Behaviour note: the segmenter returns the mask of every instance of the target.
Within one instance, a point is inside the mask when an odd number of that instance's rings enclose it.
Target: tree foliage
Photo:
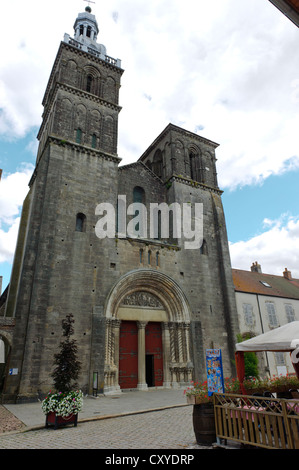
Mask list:
[[[73,323],[74,325],[74,319],[72,314],[68,314],[65,319],[62,320],[62,327],[64,340],[60,342],[60,351],[54,355],[54,370],[51,375],[54,381],[54,387],[59,392],[68,392],[77,387],[76,380],[78,379],[81,368],[81,364],[77,357],[78,350],[76,340],[70,338],[74,333]]]
[[[252,377],[257,377],[259,376],[258,363],[258,358],[255,352],[245,352],[244,354],[245,378]],[[237,338],[238,342],[241,342],[248,339],[252,337],[250,334],[245,334],[241,335],[237,335]]]

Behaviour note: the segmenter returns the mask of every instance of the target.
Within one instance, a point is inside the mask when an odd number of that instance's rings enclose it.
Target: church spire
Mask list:
[[[81,41],[79,42],[89,43],[97,41],[97,36],[99,32],[98,24],[95,17],[91,12],[91,8],[89,5],[85,8],[85,12],[79,14],[75,22],[74,27],[75,34],[74,39]]]
[[[71,38],[69,34],[64,34],[64,42],[78,48],[95,56],[117,67],[121,68],[121,63],[120,59],[115,59],[107,55],[105,45],[97,43],[97,38],[99,31],[98,23],[95,16],[91,13],[92,11],[90,5],[86,6],[86,7],[84,12],[78,14],[74,24],[74,38]],[[89,3],[95,3],[88,0],[83,0]]]

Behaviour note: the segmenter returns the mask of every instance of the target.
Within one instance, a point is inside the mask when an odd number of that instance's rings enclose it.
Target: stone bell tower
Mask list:
[[[72,141],[85,146],[100,150],[110,155],[117,155],[117,129],[118,125],[120,77],[122,73],[120,60],[107,56],[105,46],[97,43],[97,37],[99,30],[95,16],[91,12],[90,7],[86,7],[85,12],[78,15],[74,25],[75,34],[73,39],[66,33],[58,52],[43,100],[44,111],[43,116],[43,122],[38,135],[40,146],[38,158],[43,151],[45,143],[49,135],[66,140]]]
[[[115,203],[117,199],[117,182],[118,163],[117,146],[120,80],[123,72],[120,60],[107,56],[105,46],[97,42],[99,27],[90,7],[86,7],[85,11],[77,16],[74,25],[74,38],[66,33],[59,47],[44,95],[42,122],[38,135],[39,145],[35,169],[29,185],[30,189],[24,203],[5,316],[13,317],[16,325],[11,349],[10,366],[17,373],[7,377],[4,394],[7,401],[23,400],[35,396],[37,392],[46,393],[50,386],[53,355],[59,344],[61,321],[67,313],[73,313],[75,318],[75,331],[80,344],[82,367],[81,387],[87,387],[90,382],[89,371],[93,305],[98,273],[104,272],[101,264],[105,258],[105,242],[96,244],[95,226],[95,207],[102,201]]]

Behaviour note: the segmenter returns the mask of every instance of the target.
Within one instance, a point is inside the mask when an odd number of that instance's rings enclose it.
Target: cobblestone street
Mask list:
[[[52,428],[31,430],[27,432],[10,433],[0,436],[0,449],[182,449],[201,448],[196,443],[192,423],[192,407],[187,406],[157,411],[80,423],[80,419],[77,427],[70,426],[56,430]]]
[[[21,430],[25,428],[25,425],[20,420],[7,410],[4,406],[0,405],[0,438],[2,433],[6,433],[12,431]]]

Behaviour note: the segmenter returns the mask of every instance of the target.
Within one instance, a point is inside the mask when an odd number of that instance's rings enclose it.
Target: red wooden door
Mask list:
[[[138,378],[138,331],[136,322],[128,321],[122,321],[120,329],[119,362],[119,384],[121,389],[130,388],[137,388]]]
[[[157,322],[151,322],[146,325],[145,334],[145,347],[147,355],[153,355],[153,381],[152,386],[163,386],[163,359],[162,336],[161,323]]]

